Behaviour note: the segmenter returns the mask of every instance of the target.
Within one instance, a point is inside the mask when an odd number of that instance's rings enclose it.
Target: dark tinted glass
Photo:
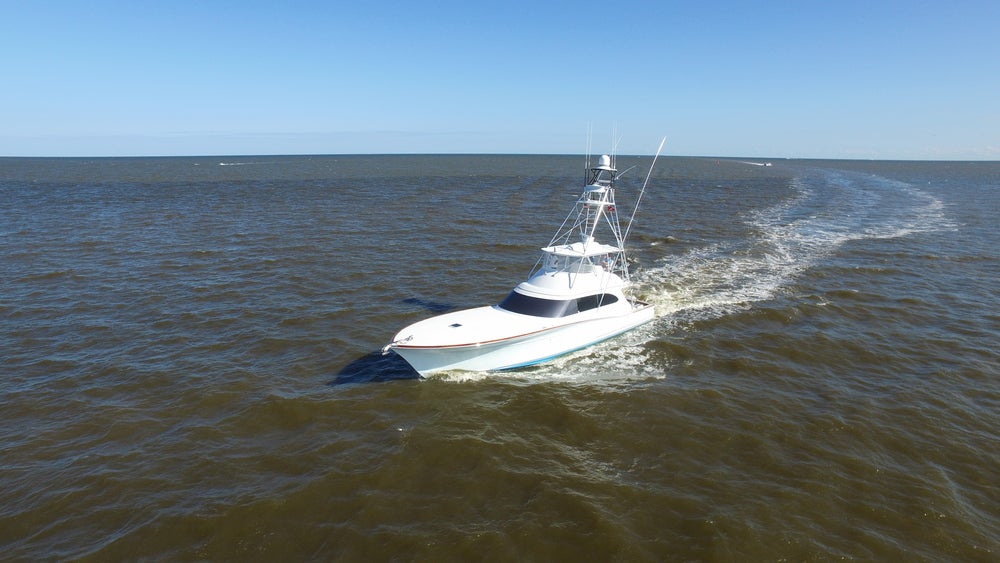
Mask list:
[[[515,291],[510,293],[499,305],[500,308],[513,312],[533,316],[555,318],[567,316],[617,302],[618,298],[610,294],[603,294],[593,295],[573,300],[552,300],[526,296]]]
[[[512,292],[499,304],[500,308],[513,312],[532,316],[556,318],[576,313],[576,301],[554,300],[543,299],[527,296],[516,292]]]
[[[581,312],[596,308],[600,306],[614,303],[619,299],[615,296],[610,294],[600,294],[581,298],[577,300],[578,311]]]

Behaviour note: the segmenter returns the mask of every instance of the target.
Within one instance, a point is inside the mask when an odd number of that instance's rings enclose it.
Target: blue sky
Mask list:
[[[190,1],[0,1],[0,156],[91,156],[374,153],[583,153],[592,126],[595,152],[610,150],[613,131],[621,137],[618,153],[651,153],[666,135],[665,155],[912,159],[1000,159],[1000,1],[745,1],[556,2],[515,0],[495,3],[441,0],[433,2]]]

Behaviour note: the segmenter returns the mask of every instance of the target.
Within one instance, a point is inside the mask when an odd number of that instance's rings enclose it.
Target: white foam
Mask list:
[[[682,312],[705,311],[712,317],[721,316],[773,297],[799,275],[850,241],[902,237],[913,233],[952,227],[945,215],[943,203],[933,196],[909,184],[876,176],[829,170],[819,170],[812,174],[798,178],[791,184],[798,194],[770,208],[748,213],[746,222],[757,235],[753,240],[739,241],[697,249],[642,273],[638,281],[647,298],[654,302],[659,316],[671,316]]]

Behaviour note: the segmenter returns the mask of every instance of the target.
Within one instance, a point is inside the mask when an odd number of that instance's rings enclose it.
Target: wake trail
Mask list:
[[[909,184],[871,175],[834,170],[817,169],[795,178],[792,183],[795,195],[772,207],[747,213],[744,219],[749,236],[743,240],[733,240],[693,250],[681,256],[669,258],[660,266],[643,271],[637,280],[640,293],[656,305],[658,317],[669,317],[683,312],[712,318],[747,308],[753,303],[771,299],[800,275],[834,253],[847,242],[866,239],[883,239],[953,227],[946,216],[943,201]]]

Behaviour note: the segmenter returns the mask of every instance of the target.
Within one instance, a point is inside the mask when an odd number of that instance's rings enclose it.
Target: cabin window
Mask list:
[[[513,291],[499,304],[500,308],[509,311],[532,316],[552,318],[564,317],[614,303],[618,301],[617,297],[611,294],[598,294],[571,300],[554,300],[532,297]]]
[[[554,318],[565,316],[576,312],[576,300],[551,300],[532,297],[513,291],[499,304],[500,308],[513,312],[532,316]],[[568,311],[571,305],[573,312]]]
[[[618,298],[614,295],[610,294],[599,294],[581,298],[577,300],[577,307],[579,312],[582,312],[602,306],[611,304],[617,302]]]

